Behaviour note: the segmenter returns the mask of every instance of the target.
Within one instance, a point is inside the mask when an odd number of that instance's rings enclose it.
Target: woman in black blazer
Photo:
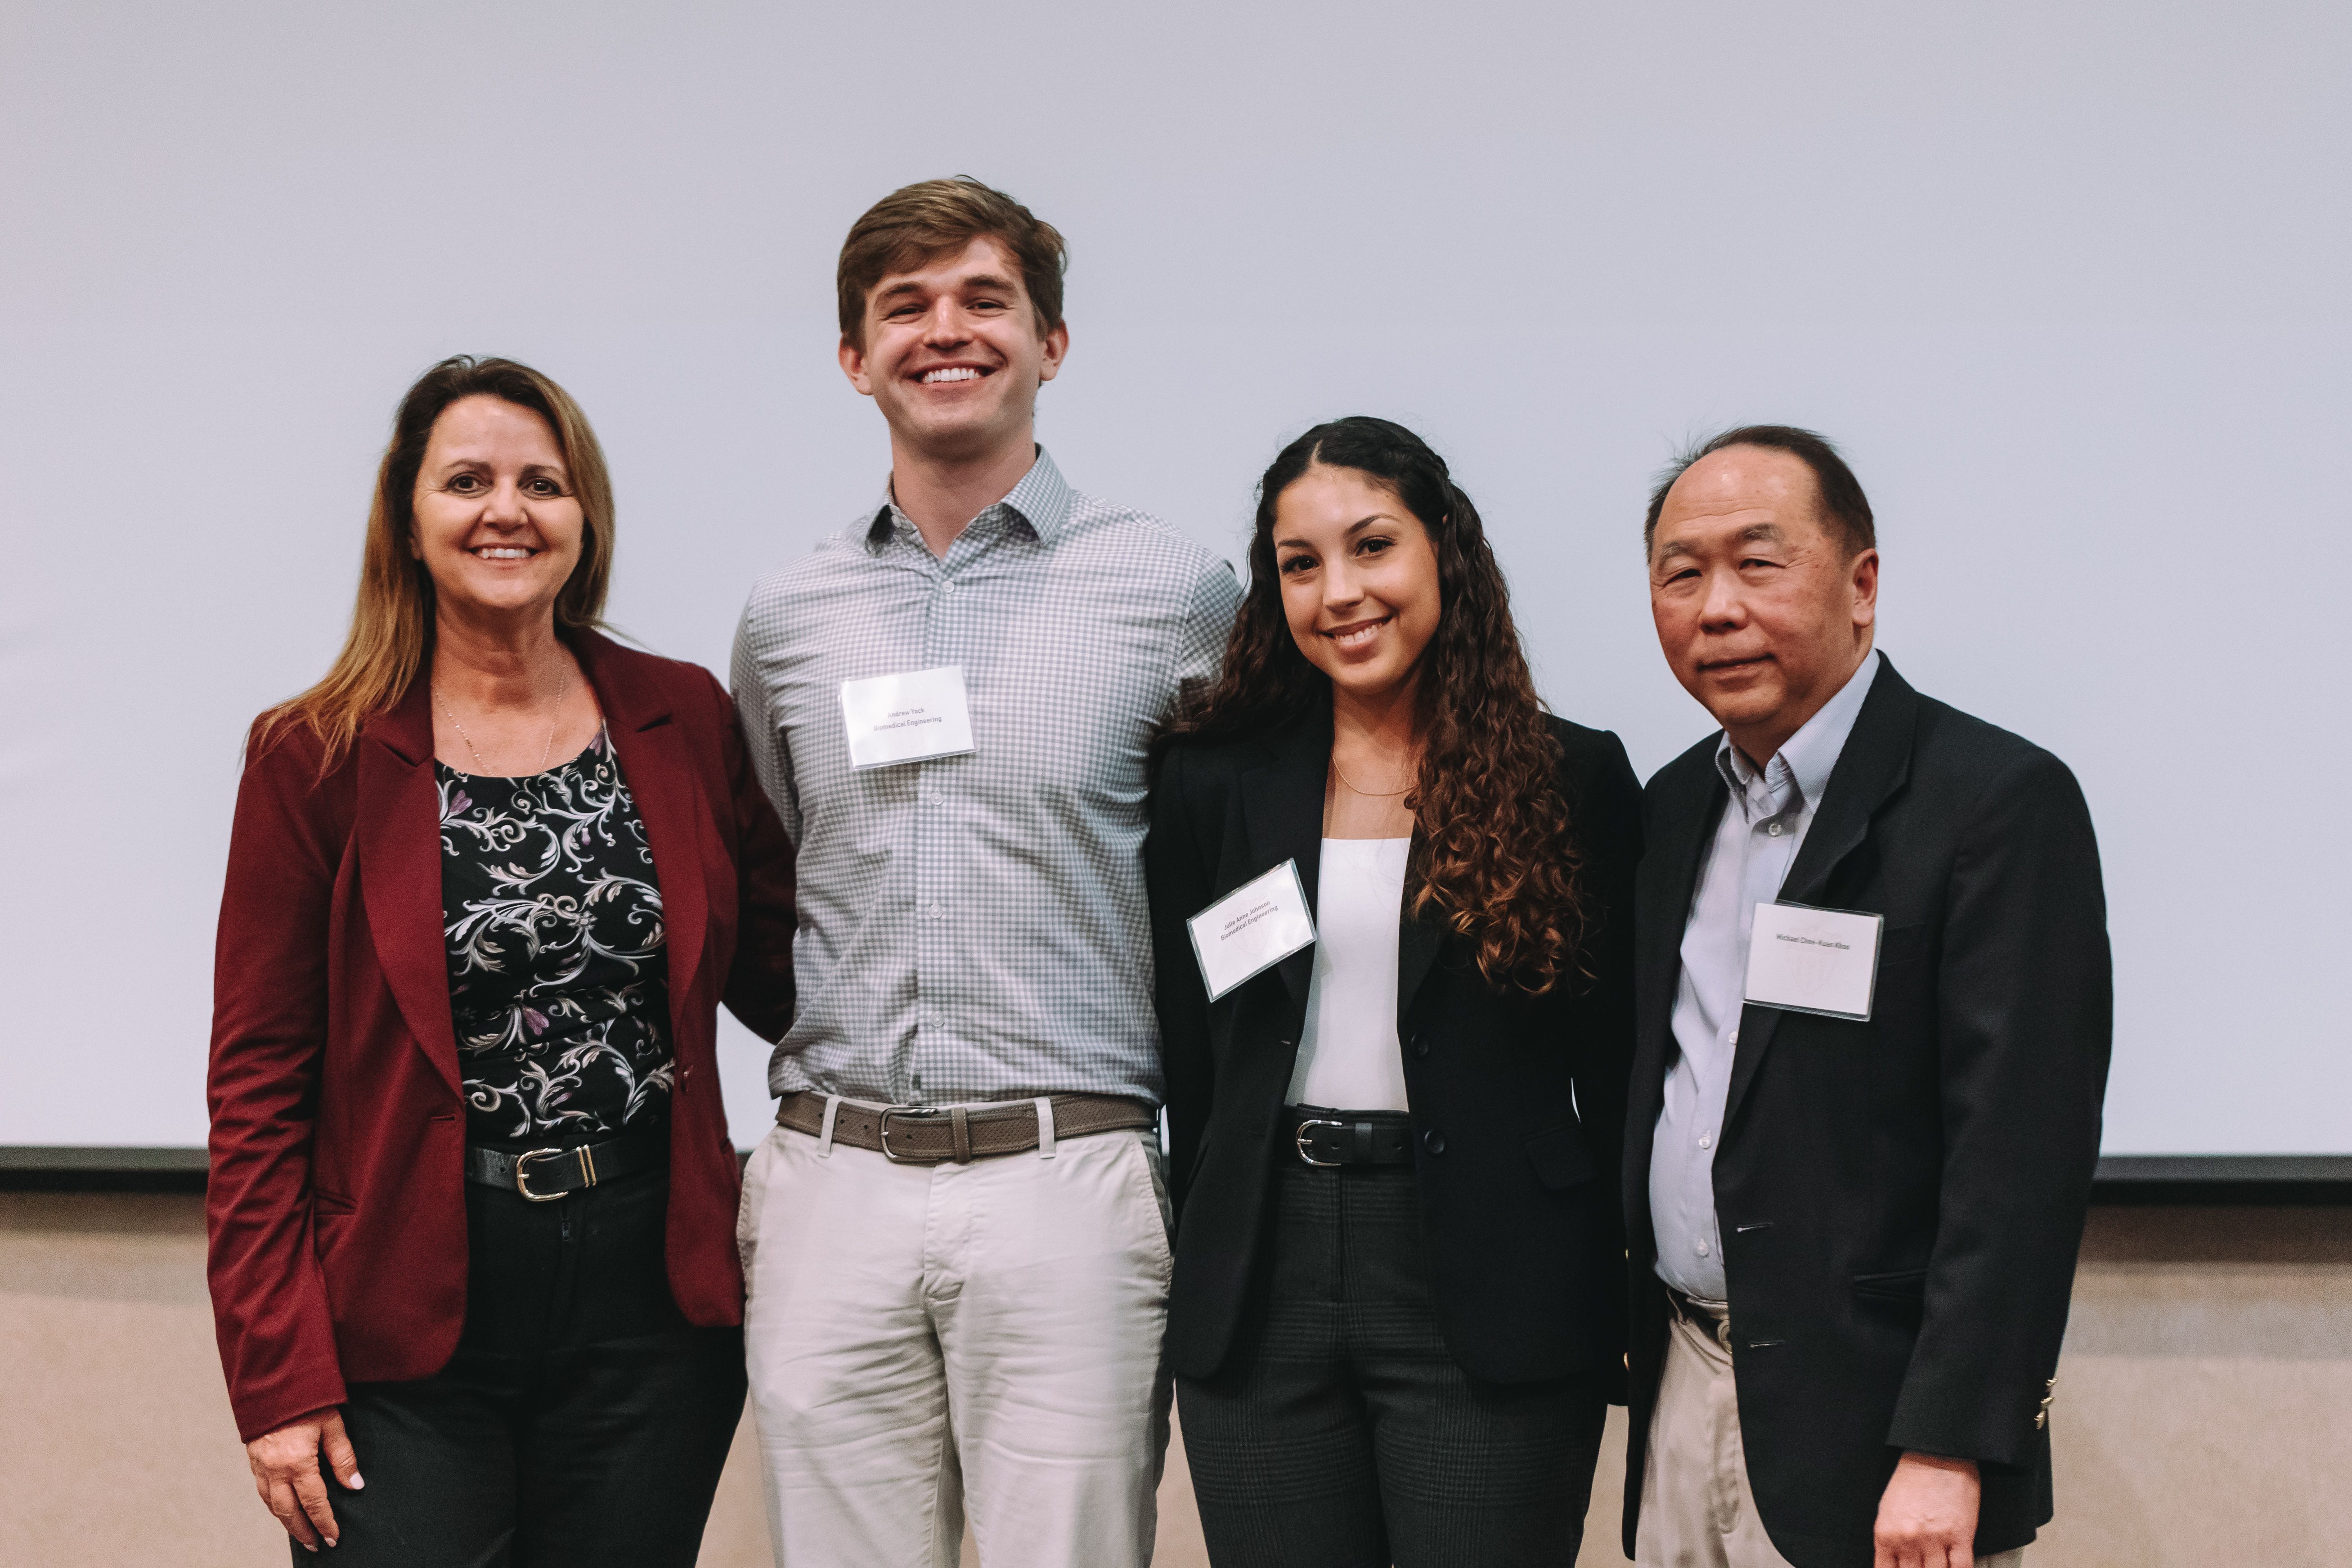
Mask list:
[[[1249,589],[1219,679],[1162,741],[1148,848],[1179,1220],[1167,1346],[1210,1552],[1219,1568],[1570,1564],[1576,1557],[1607,1401],[1622,1397],[1623,1242],[1616,1183],[1633,1035],[1629,932],[1640,792],[1619,740],[1541,711],[1479,518],[1433,451],[1398,425],[1358,416],[1311,429],[1277,457],[1260,487]],[[1318,941],[1210,1002],[1186,918],[1289,860],[1317,916]]]

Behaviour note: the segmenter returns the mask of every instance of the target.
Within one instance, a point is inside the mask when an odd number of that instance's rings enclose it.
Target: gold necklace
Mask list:
[[[1335,752],[1330,763],[1332,772],[1349,791],[1366,798],[1393,798],[1407,793],[1413,787],[1412,783],[1394,792],[1367,792],[1353,784],[1338,764]]]
[[[571,672],[567,663],[563,686],[559,691],[547,740],[543,747],[541,762],[537,771],[543,773],[546,770],[553,742],[560,728],[562,703],[568,697],[571,682]],[[431,689],[436,701],[467,745],[480,773],[487,775],[490,773],[478,750],[436,686]]]

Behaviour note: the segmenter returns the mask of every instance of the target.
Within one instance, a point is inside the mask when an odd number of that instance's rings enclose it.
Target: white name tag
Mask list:
[[[959,665],[842,682],[840,697],[853,767],[860,770],[974,752],[963,672]]]
[[[1210,998],[1213,1002],[1275,963],[1316,942],[1316,933],[1294,860],[1289,860],[1248,882],[1189,919],[1188,927]]]
[[[1759,903],[1756,907],[1743,995],[1749,1003],[1865,1022],[1871,1017],[1883,916],[1781,903]]]

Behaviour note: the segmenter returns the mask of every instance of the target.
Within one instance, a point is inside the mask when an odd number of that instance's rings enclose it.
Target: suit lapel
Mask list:
[[[1654,784],[1648,830],[1649,847],[1637,872],[1635,939],[1636,1041],[1628,1106],[1627,1191],[1646,1209],[1647,1171],[1672,1047],[1671,1014],[1681,972],[1680,949],[1699,869],[1727,801],[1727,792],[1712,760],[1716,741],[1711,737],[1664,770]]]
[[[367,724],[357,743],[356,834],[362,894],[378,963],[413,1037],[453,1091],[463,1094],[451,1009],[444,921],[438,793],[435,780],[429,678],[420,674],[400,703]]]
[[[1917,695],[1882,656],[1881,667],[1829,779],[1820,807],[1779,894],[1781,902],[1811,903],[1819,901],[1838,867],[1864,843],[1874,814],[1907,782],[1917,710]],[[1730,1126],[1784,1016],[1780,1009],[1750,1005],[1743,1008],[1723,1125]]]
[[[1325,787],[1333,734],[1328,702],[1319,705],[1275,744],[1270,763],[1240,776],[1239,786],[1253,876],[1291,860],[1295,861],[1310,912],[1318,911],[1320,848]],[[1312,978],[1314,949],[1311,945],[1284,959],[1276,967],[1297,1008],[1305,1008]]]
[[[1416,915],[1408,904],[1400,910],[1398,1016],[1400,1038],[1407,1035],[1406,1016],[1421,986],[1430,972],[1443,946],[1448,931],[1434,910]],[[1417,859],[1425,850],[1427,845],[1417,830],[1411,853]],[[1407,886],[1411,889],[1412,879],[1408,874]]]
[[[597,693],[619,766],[645,825],[661,898],[673,1013],[687,1006],[703,954],[708,917],[708,900],[702,860],[703,810],[687,739],[665,694],[646,677],[636,659],[603,637],[592,633],[582,636],[578,647],[584,671]]]

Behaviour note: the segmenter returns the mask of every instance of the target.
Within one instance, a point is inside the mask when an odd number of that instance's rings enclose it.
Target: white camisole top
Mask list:
[[[1317,940],[1305,1026],[1289,1087],[1288,1103],[1351,1110],[1407,1110],[1408,1105],[1397,1024],[1402,900],[1411,839],[1322,839],[1317,907]]]

